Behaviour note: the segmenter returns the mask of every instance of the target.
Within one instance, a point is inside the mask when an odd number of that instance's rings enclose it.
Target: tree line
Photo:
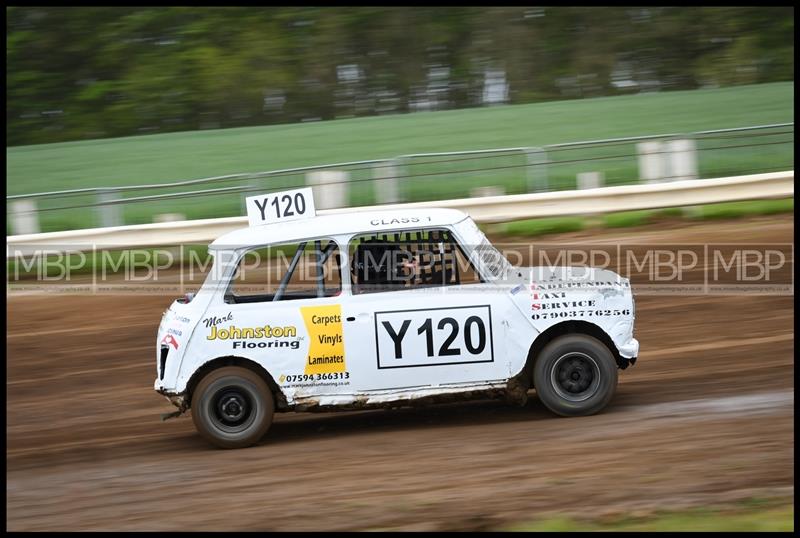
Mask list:
[[[514,103],[793,80],[793,7],[504,7],[500,8],[364,7],[242,7],[220,8],[182,7],[7,7],[7,142],[8,146],[164,132],[297,122]]]

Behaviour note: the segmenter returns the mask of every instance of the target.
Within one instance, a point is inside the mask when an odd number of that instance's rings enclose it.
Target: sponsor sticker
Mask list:
[[[211,316],[202,320],[202,321],[207,328],[221,324],[229,321],[233,321],[233,316],[231,311],[225,316]]]
[[[310,340],[304,374],[320,374],[346,371],[345,355],[341,314],[341,304],[323,306],[301,307],[301,313]]]
[[[174,347],[177,351],[179,345],[177,341],[172,334],[168,334],[166,335],[165,335],[161,342],[162,345],[166,345]]]
[[[300,340],[297,336],[297,328],[293,326],[273,326],[268,324],[254,327],[239,327],[232,325],[224,329],[211,323],[210,333],[206,336],[207,340],[231,340],[233,349],[282,348],[298,349],[300,345]]]

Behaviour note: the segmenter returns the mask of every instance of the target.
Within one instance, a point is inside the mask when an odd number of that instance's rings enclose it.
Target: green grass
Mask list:
[[[578,231],[588,228],[593,224],[608,228],[634,227],[653,223],[663,219],[686,218],[694,220],[717,219],[732,219],[753,216],[794,212],[794,198],[786,199],[760,200],[703,205],[691,208],[672,208],[613,213],[597,217],[559,217],[523,220],[489,226],[489,230],[495,230],[506,235],[532,237],[551,234]]]
[[[749,86],[552,102],[235,129],[199,131],[7,148],[7,195],[91,187],[168,183],[179,180],[359,160],[391,158],[403,154],[510,147],[523,147],[616,137],[685,132],[794,121],[793,81]],[[399,180],[404,201],[465,197],[474,186],[499,185],[509,194],[534,190],[574,188],[576,173],[602,170],[607,186],[637,181],[638,173],[635,143],[605,147],[550,151],[548,159],[562,162],[546,166],[520,166],[529,163],[521,152],[447,163],[415,158],[396,169],[396,175],[426,175]],[[707,177],[793,167],[793,135],[784,133],[733,140],[715,138],[698,141],[700,176]],[[182,213],[188,218],[224,217],[243,214],[241,193],[179,199],[128,203],[121,207],[126,224],[150,222],[157,213]],[[92,196],[39,201],[42,231],[99,226],[95,208],[56,209],[95,202]],[[376,172],[369,166],[351,171],[350,205],[374,204],[380,183],[369,181]],[[304,185],[303,173],[250,181],[252,187],[263,190]],[[754,143],[765,144],[749,148],[712,149]],[[165,194],[188,190],[181,187],[158,191]],[[233,182],[221,182],[213,187],[234,186]]]
[[[776,505],[772,503],[741,503],[737,506],[725,508],[702,508],[674,511],[657,512],[647,516],[635,517],[630,515],[603,519],[576,519],[568,517],[550,517],[528,523],[513,526],[506,530],[531,532],[540,531],[702,531],[710,532],[727,531],[745,532],[750,531],[794,531],[794,504],[784,504]]]
[[[605,227],[612,228],[620,228],[636,226],[648,223],[654,212],[643,210],[641,211],[634,211],[617,213],[613,213],[605,216],[603,220]]]
[[[724,203],[701,206],[699,212],[692,215],[692,218],[707,219],[737,218],[746,216],[759,215],[769,215],[793,211],[793,198],[789,199],[751,201]]]

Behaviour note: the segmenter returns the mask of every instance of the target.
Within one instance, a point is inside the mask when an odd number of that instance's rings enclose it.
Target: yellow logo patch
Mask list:
[[[308,307],[301,307],[301,312],[309,337],[310,343],[304,373],[308,374],[342,372],[346,371],[341,314],[341,305],[335,305]]]

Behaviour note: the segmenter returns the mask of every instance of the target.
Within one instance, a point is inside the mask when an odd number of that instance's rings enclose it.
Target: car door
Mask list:
[[[223,302],[209,309],[203,323],[203,346],[209,356],[235,356],[252,360],[265,368],[289,399],[322,395],[348,395],[354,392],[350,385],[342,327],[341,312],[343,303],[337,243],[329,237],[251,249],[239,260],[237,272],[230,284]]]
[[[383,275],[357,275],[366,265],[358,256],[358,242],[369,244],[371,240],[357,237],[351,240],[351,273],[353,294],[343,306],[343,331],[350,365],[357,374],[353,382],[358,392],[461,385],[474,385],[508,378],[512,366],[507,357],[508,316],[517,314],[506,294],[494,285],[476,280],[469,283],[441,268],[442,264],[430,259],[417,252],[416,256],[433,268],[434,277],[413,282],[392,281],[397,275],[385,266]],[[431,242],[427,236],[423,242],[443,252],[448,249],[454,259],[458,248],[452,235],[441,229],[440,235]],[[409,252],[406,232],[392,245],[392,234],[382,234],[387,240],[388,250]],[[443,250],[437,239],[443,238],[448,245]],[[387,266],[398,266],[390,261]]]

